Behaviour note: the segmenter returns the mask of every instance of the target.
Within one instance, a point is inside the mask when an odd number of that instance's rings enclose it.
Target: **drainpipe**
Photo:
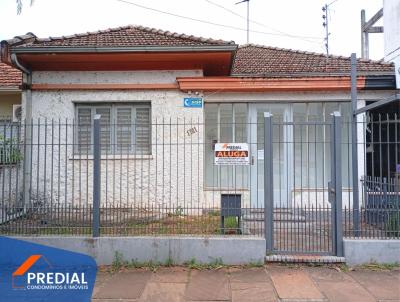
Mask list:
[[[32,81],[32,74],[31,70],[22,65],[18,60],[16,54],[11,54],[11,60],[14,66],[23,72],[23,77],[22,90],[25,95],[25,102],[24,106],[25,116],[24,148],[23,152],[24,156],[23,169],[23,198],[21,207],[26,211],[28,205],[31,206],[31,190],[32,162],[32,93],[31,89]]]

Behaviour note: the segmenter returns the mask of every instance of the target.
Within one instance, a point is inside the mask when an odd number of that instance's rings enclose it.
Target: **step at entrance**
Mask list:
[[[295,263],[345,263],[345,258],[343,257],[332,256],[312,255],[268,255],[264,258],[266,262],[274,262]]]
[[[275,222],[279,221],[294,222],[305,222],[306,220],[306,216],[298,212],[290,209],[282,209],[276,208],[278,209],[274,209],[274,220]],[[246,221],[264,221],[264,210],[258,210],[260,209],[256,210],[251,210],[247,211],[243,214],[242,219]]]

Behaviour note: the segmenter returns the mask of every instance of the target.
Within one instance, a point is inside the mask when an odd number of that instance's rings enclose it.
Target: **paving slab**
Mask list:
[[[104,285],[112,276],[112,274],[108,272],[98,272],[96,276],[96,280],[92,295],[94,297],[96,296],[99,291]]]
[[[265,270],[265,268],[261,267],[263,268],[252,268],[248,269],[234,268],[229,269],[229,276],[230,282],[250,283],[257,282],[271,282],[271,281]]]
[[[309,273],[311,277],[316,283],[318,287],[324,294],[330,302],[372,302],[376,300],[371,294],[352,278],[348,275],[343,272],[330,268],[307,268],[307,272]]]
[[[156,272],[152,274],[150,281],[151,282],[172,283],[186,283],[188,282],[189,274],[189,270],[185,268],[179,267],[172,267],[170,268],[159,268]]]
[[[326,299],[316,286],[312,279],[308,275],[307,273],[299,268],[290,268],[279,266],[269,266],[267,269],[270,275],[279,298],[284,301],[298,300],[311,301],[325,301]]]
[[[185,290],[186,284],[184,283],[162,283],[148,282],[142,295],[139,301],[142,302],[182,302],[186,301],[184,294],[185,294]]]
[[[138,299],[141,295],[145,287],[147,282],[150,278],[152,273],[149,271],[145,271],[137,270],[139,271],[121,272],[114,274],[111,278],[107,279],[102,287],[100,287],[96,294],[93,296],[94,298],[111,299]]]
[[[139,300],[135,299],[92,299],[92,301],[90,302],[136,302]]]
[[[191,301],[226,301],[230,300],[230,294],[228,276],[226,270],[221,270],[215,271],[191,271],[188,284],[185,293],[186,300]]]
[[[400,271],[395,272],[385,271],[358,270],[357,270],[355,271],[348,272],[348,274],[372,294],[376,299],[381,300],[396,300],[400,301]]]
[[[246,282],[245,283],[241,282],[233,282],[231,284],[232,298],[232,302],[240,302],[244,301],[249,302],[257,302],[266,301],[271,302],[278,301],[272,283],[264,282],[254,282],[250,283]]]

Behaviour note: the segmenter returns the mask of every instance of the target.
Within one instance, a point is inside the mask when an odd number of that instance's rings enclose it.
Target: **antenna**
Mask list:
[[[333,4],[339,0],[335,0],[328,4],[325,4],[322,8],[323,13],[322,18],[323,18],[323,22],[322,24],[325,29],[325,36],[324,41],[325,39],[325,44],[327,56],[329,56],[329,34],[330,36],[329,27],[329,7]]]
[[[250,0],[244,0],[240,1],[234,4],[237,4],[235,5],[242,3],[247,2],[247,44],[249,44],[249,25],[250,21],[249,10],[249,6]]]

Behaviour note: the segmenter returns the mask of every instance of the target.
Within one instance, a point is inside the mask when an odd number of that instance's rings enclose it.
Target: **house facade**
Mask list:
[[[21,104],[21,93],[22,75],[20,71],[10,66],[0,62],[0,119],[1,123],[12,121],[13,113],[17,113],[18,109]],[[16,118],[14,115],[14,122]]]
[[[36,121],[39,126],[33,127],[29,138],[32,142],[29,173],[36,176],[28,186],[33,199],[72,204],[91,203],[93,156],[93,118],[100,113],[102,162],[101,194],[103,203],[116,203],[121,206],[140,205],[146,207],[162,207],[190,209],[219,208],[222,194],[241,195],[242,207],[262,208],[264,203],[264,112],[272,112],[275,125],[273,154],[274,164],[274,198],[284,207],[290,204],[303,204],[321,206],[329,205],[327,189],[332,161],[329,149],[330,125],[333,112],[340,112],[343,120],[342,168],[344,205],[351,206],[351,181],[349,144],[351,107],[350,98],[350,59],[346,58],[256,45],[239,46],[232,42],[200,38],[136,26],[129,26],[64,37],[42,39],[30,34],[1,42],[1,61],[24,71],[24,89],[22,95],[23,119]],[[359,106],[390,96],[395,89],[394,68],[392,64],[359,59],[357,84]],[[248,144],[248,165],[217,165],[215,158],[216,146],[223,144]],[[359,141],[365,141],[365,129],[359,128]],[[365,151],[359,150],[359,160],[365,162]],[[50,154],[62,154],[54,161],[49,158]],[[55,124],[57,128],[46,128]]]

